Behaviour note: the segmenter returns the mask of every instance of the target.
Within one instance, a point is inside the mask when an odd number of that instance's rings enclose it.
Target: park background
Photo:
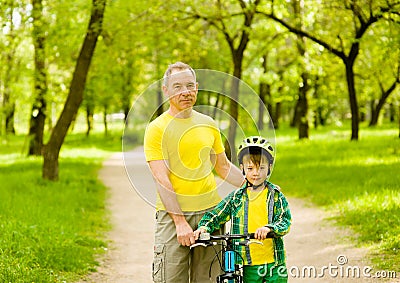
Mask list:
[[[340,0],[318,1],[305,0],[157,1],[98,0],[86,1],[0,0],[0,110],[0,130],[0,282],[71,282],[96,269],[98,255],[105,251],[108,243],[105,234],[110,228],[109,213],[106,209],[107,189],[96,177],[103,161],[122,149],[122,138],[129,111],[160,113],[163,98],[160,91],[157,101],[149,101],[148,109],[130,109],[136,100],[151,84],[159,82],[167,65],[179,60],[188,63],[196,69],[209,69],[231,74],[253,88],[270,114],[255,100],[250,114],[236,102],[242,100],[239,84],[220,82],[228,94],[201,91],[197,103],[226,112],[245,129],[255,127],[262,129],[273,122],[276,136],[277,162],[271,179],[283,188],[286,195],[300,197],[317,205],[331,214],[337,225],[345,226],[352,231],[354,243],[369,250],[368,256],[377,268],[399,271],[400,227],[400,4],[397,0]],[[132,146],[142,144],[144,124],[131,125],[129,139]],[[228,145],[238,144],[236,123],[231,123],[223,132]],[[222,122],[217,112],[209,111],[209,115]]]

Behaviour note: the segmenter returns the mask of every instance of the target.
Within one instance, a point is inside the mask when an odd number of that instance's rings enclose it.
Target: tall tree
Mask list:
[[[232,119],[238,121],[239,109],[238,105],[239,97],[239,87],[240,79],[242,78],[244,54],[250,40],[250,32],[256,13],[257,6],[260,4],[260,0],[255,0],[254,2],[242,0],[236,0],[240,7],[240,11],[231,11],[230,7],[222,6],[225,4],[220,1],[216,2],[215,14],[204,14],[194,10],[191,15],[195,18],[201,19],[218,30],[223,35],[225,40],[228,45],[231,55],[233,66],[233,75],[230,92],[230,108],[229,113]],[[235,122],[230,122],[229,127],[228,138],[226,142],[226,152],[228,157],[235,163],[236,159],[235,140],[237,125]],[[242,17],[240,25],[229,23],[233,19],[238,17]]]
[[[3,89],[2,96],[3,96],[2,103],[4,116],[5,134],[15,134],[14,115],[15,117],[15,101],[12,95],[12,85],[13,81],[12,76],[12,72],[16,65],[16,48],[19,43],[18,33],[16,25],[17,20],[15,19],[18,14],[19,16],[18,10],[22,4],[16,1],[5,1],[4,6],[1,10],[2,13],[0,18],[2,24],[2,31],[5,36],[3,46],[4,49],[1,52],[2,62],[4,65],[2,72],[3,79],[1,80],[0,89]]]
[[[76,115],[83,98],[84,89],[87,76],[98,38],[102,30],[102,26],[106,4],[106,0],[92,0],[92,7],[91,16],[84,41],[78,58],[76,64],[71,83],[68,96],[62,112],[52,132],[48,143],[44,146],[44,150],[43,154],[44,158],[42,175],[44,179],[53,180],[58,180],[59,174],[59,167],[58,160],[60,150],[72,121]]]
[[[360,52],[360,43],[362,38],[370,27],[379,20],[390,18],[390,14],[398,13],[400,7],[400,3],[396,0],[382,2],[371,0],[368,5],[364,5],[364,2],[351,0],[342,2],[344,10],[350,12],[351,20],[351,24],[342,27],[345,29],[350,29],[344,36],[340,32],[331,36],[337,37],[336,44],[323,39],[325,37],[313,34],[303,29],[298,28],[295,24],[288,21],[277,15],[272,7],[271,11],[258,10],[257,12],[279,23],[295,34],[308,38],[324,47],[330,52],[341,59],[345,67],[346,79],[352,117],[352,124],[351,140],[358,140],[359,134],[359,110],[355,85],[355,78],[354,65]],[[336,6],[332,4],[332,9]],[[349,46],[346,52],[346,46]],[[344,43],[347,38],[348,42]],[[337,4],[341,3],[338,0]]]
[[[259,92],[260,100],[257,125],[258,129],[262,130],[264,126],[264,107],[265,103],[267,105],[267,109],[272,118],[273,116],[274,118],[272,111],[272,105],[271,88],[271,84],[262,79],[261,79],[259,83]],[[267,74],[268,72],[267,62],[268,58],[268,52],[264,52],[266,53],[262,56],[262,64],[263,74]]]
[[[391,93],[395,90],[396,86],[396,85],[400,83],[400,65],[398,68],[398,72],[397,77],[394,81],[389,87],[389,88],[385,89],[382,82],[379,81],[380,91],[381,95],[379,99],[377,104],[371,104],[371,119],[369,125],[370,126],[376,126],[378,122],[380,112],[382,109],[387,99]]]
[[[400,82],[400,29],[390,32],[391,28],[384,24],[381,28],[389,29],[389,31],[381,37],[385,36],[390,38],[385,43],[377,45],[375,42],[377,40],[372,41],[375,45],[371,46],[368,50],[371,54],[366,55],[366,57],[375,64],[370,64],[371,73],[367,78],[369,81],[368,85],[371,87],[366,90],[373,93],[368,98],[370,101],[371,117],[369,126],[376,126],[380,115],[381,111],[391,95],[396,93],[396,90]],[[371,44],[371,40],[367,43]],[[374,67],[379,65],[379,68]]]
[[[276,77],[276,66],[273,65],[274,61],[276,65],[277,58],[276,57],[281,55],[277,50],[276,46],[279,45],[278,39],[282,39],[284,34],[274,30],[267,30],[264,22],[259,22],[253,29],[254,34],[252,37],[253,44],[248,51],[250,54],[254,54],[254,59],[250,60],[250,64],[254,61],[256,61],[256,67],[260,69],[260,77],[258,81],[259,96],[260,98],[258,109],[258,114],[257,127],[260,131],[264,129],[265,117],[265,105],[271,120],[273,121],[268,126],[275,126],[275,118],[273,105],[272,86],[274,84],[273,77]],[[253,80],[251,75],[248,81],[252,82]],[[258,65],[261,63],[260,68]],[[272,34],[274,36],[268,36]]]
[[[298,135],[299,139],[305,139],[309,138],[308,104],[307,94],[310,88],[309,83],[309,74],[306,67],[306,46],[305,37],[297,34],[297,39],[296,43],[298,51],[300,55],[299,59],[303,62],[300,65],[301,78],[301,82],[298,91],[298,99],[296,104],[295,111],[298,115],[297,125],[298,127]],[[293,0],[292,4],[293,4],[294,15],[297,20],[296,25],[298,29],[303,29],[302,18],[302,12],[301,10],[305,3],[301,0]]]
[[[47,84],[47,77],[45,43],[46,39],[45,38],[46,27],[43,15],[43,0],[32,0],[33,35],[34,55],[35,70],[34,75],[34,100],[30,120],[29,135],[30,139],[28,155],[42,155],[43,138],[46,116],[46,95],[48,87]]]

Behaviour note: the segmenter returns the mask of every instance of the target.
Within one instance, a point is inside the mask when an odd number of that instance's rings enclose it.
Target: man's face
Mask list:
[[[163,87],[164,94],[168,96],[170,103],[170,107],[174,114],[177,114],[182,111],[192,107],[195,103],[197,98],[198,86],[193,75],[190,70],[173,70],[168,80],[168,85]]]

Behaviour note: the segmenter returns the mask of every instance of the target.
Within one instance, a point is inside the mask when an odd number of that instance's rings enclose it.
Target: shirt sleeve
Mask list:
[[[217,154],[224,152],[225,150],[222,140],[220,131],[215,122],[214,123],[214,142],[213,149],[216,155]]]
[[[154,160],[161,160],[165,159],[162,149],[161,141],[162,133],[161,129],[154,124],[150,123],[146,129],[144,137],[144,149],[145,157],[147,162]]]
[[[213,210],[206,213],[204,215],[200,221],[199,222],[198,227],[202,227],[204,228],[210,233],[220,228],[220,226],[229,221],[231,213],[231,211],[232,203],[231,205],[232,194],[230,194],[221,201]]]
[[[283,236],[289,232],[291,224],[291,214],[287,200],[284,195],[280,192],[278,192],[278,197],[274,204],[274,212],[273,223],[267,225],[267,227],[270,227],[274,232],[277,236]]]

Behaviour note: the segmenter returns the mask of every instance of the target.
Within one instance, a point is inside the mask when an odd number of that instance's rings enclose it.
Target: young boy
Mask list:
[[[285,253],[282,236],[288,233],[291,225],[291,215],[287,200],[278,187],[268,181],[274,161],[273,147],[265,138],[258,136],[245,138],[239,147],[238,156],[239,165],[246,178],[246,183],[240,188],[231,193],[226,197],[211,211],[205,214],[200,221],[194,237],[197,239],[201,233],[207,232],[211,233],[232,218],[231,234],[238,234],[255,233],[255,238],[261,241],[263,245],[235,246],[236,251],[241,255],[244,260],[243,278],[245,283],[270,282],[287,282],[287,276],[285,260]],[[274,238],[267,238],[268,233],[272,234]]]

